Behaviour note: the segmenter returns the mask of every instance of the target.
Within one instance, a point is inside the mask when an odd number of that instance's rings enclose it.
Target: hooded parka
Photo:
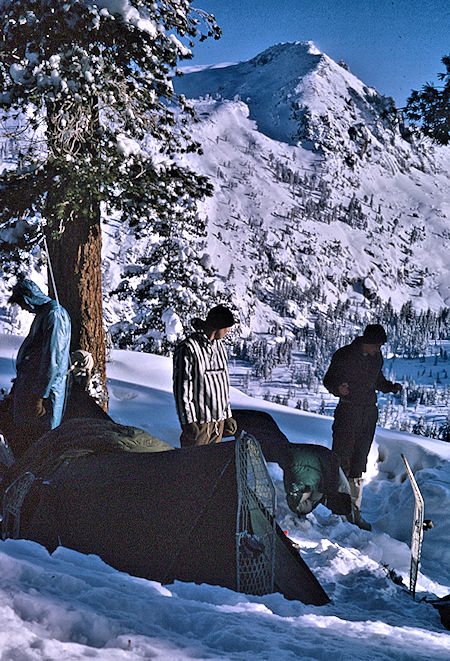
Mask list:
[[[19,426],[30,425],[30,407],[32,402],[42,398],[46,413],[39,421],[39,426],[44,431],[55,428],[60,424],[64,406],[69,358],[71,334],[71,324],[69,315],[63,307],[44,293],[34,282],[28,279],[22,279],[15,285],[11,300],[36,315],[29,332],[19,349],[16,362],[16,377],[13,389],[14,413],[14,423]]]

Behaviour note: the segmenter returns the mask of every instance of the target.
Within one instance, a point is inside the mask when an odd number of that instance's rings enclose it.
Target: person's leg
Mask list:
[[[348,479],[350,487],[351,505],[351,512],[349,516],[347,516],[347,520],[353,524],[357,525],[359,528],[370,531],[371,529],[371,524],[366,521],[361,514],[360,510],[362,498],[363,484],[363,477],[351,478]]]
[[[350,471],[352,458],[355,448],[355,444],[359,434],[361,423],[361,416],[359,410],[349,404],[343,403],[339,403],[336,408],[334,414],[334,421],[332,427],[333,437],[332,450],[336,453],[339,458],[341,467],[348,478]]]
[[[352,512],[349,520],[362,529],[367,530],[371,530],[371,525],[362,516],[360,510],[362,498],[363,484],[362,474],[366,471],[367,463],[367,459],[370,449],[375,431],[376,424],[378,416],[377,406],[373,405],[363,409],[362,413],[359,437],[355,443],[355,447],[350,466],[349,481],[351,492],[352,508]]]
[[[210,428],[209,443],[218,443],[222,441],[225,421],[221,420],[222,421],[218,421],[210,423]]]
[[[182,433],[180,437],[180,443],[181,447],[188,447],[221,442],[224,428],[224,421],[204,423],[197,423],[195,433],[191,425],[185,425],[182,429]]]
[[[360,478],[366,471],[368,454],[370,450],[375,432],[376,425],[378,417],[378,410],[375,404],[362,409],[360,421],[360,425],[352,456],[349,477]]]

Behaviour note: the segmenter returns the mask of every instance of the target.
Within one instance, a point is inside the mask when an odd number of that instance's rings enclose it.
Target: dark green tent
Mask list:
[[[137,446],[130,451],[88,442],[93,420],[76,420],[65,423],[38,441],[41,460],[23,458],[15,469],[10,469],[5,481],[3,536],[17,536],[37,541],[52,551],[58,544],[85,553],[98,555],[111,566],[134,575],[156,580],[166,584],[178,580],[224,586],[234,590],[256,594],[278,591],[289,598],[316,605],[327,603],[329,599],[299,554],[274,521],[274,491],[259,444],[245,433],[238,441],[223,442],[217,445],[169,450],[169,445],[151,449],[151,441],[142,453]],[[95,421],[96,425],[112,425],[109,421]],[[124,435],[130,435],[130,428],[124,428]],[[115,433],[122,427],[113,423]],[[73,435],[74,445],[67,443]],[[58,456],[58,442],[62,451]],[[94,436],[98,439],[98,426]]]

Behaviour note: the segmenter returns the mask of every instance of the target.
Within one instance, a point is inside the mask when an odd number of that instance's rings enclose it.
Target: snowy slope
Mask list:
[[[296,314],[302,290],[317,284],[328,303],[349,297],[368,305],[375,295],[397,307],[412,298],[416,307],[438,309],[449,304],[449,240],[448,215],[450,206],[448,168],[450,151],[415,141],[408,133],[392,99],[381,96],[309,43],[278,44],[248,62],[191,72],[176,81],[176,89],[194,100],[202,122],[194,131],[204,148],[205,156],[193,157],[196,168],[210,176],[215,185],[215,196],[202,207],[210,222],[210,248],[224,278],[231,281],[250,304],[255,302],[263,317],[269,313],[260,303],[269,302],[279,281],[292,292]],[[230,263],[234,263],[235,274],[229,275]]]
[[[167,661],[206,659],[285,661],[343,659],[355,654],[363,661],[447,660],[450,652],[450,636],[442,626],[437,611],[421,599],[426,595],[443,596],[450,592],[448,511],[450,504],[450,444],[379,429],[370,459],[363,504],[364,513],[374,526],[372,533],[358,530],[321,506],[303,520],[295,519],[285,503],[279,466],[269,464],[278,494],[278,521],[301,546],[301,553],[332,599],[326,607],[315,607],[287,601],[279,593],[256,598],[213,586],[180,583],[164,586],[115,571],[93,556],[87,556],[59,547],[52,557],[36,543],[17,540],[0,542],[0,617],[3,625],[0,634],[0,657],[6,661],[17,659],[31,661],[61,659],[138,660],[151,658]],[[171,390],[170,360],[162,357],[116,350],[108,367],[112,415],[117,421],[145,428],[176,446],[179,432]],[[408,583],[410,534],[412,522],[412,495],[399,453],[403,452],[408,456],[424,495],[426,516],[433,519],[436,527],[425,534],[417,597],[414,602],[405,588],[394,583],[388,575],[391,569]],[[330,419],[252,399],[233,388],[233,405],[258,408],[269,411],[292,442],[310,441],[330,446]],[[13,360],[21,339],[10,335],[0,337],[0,387],[7,387],[14,372]]]
[[[184,76],[173,79],[176,90],[193,99],[200,121],[192,127],[193,136],[203,145],[204,154],[184,157],[196,171],[206,174],[214,185],[214,196],[200,204],[199,214],[209,221],[205,257],[216,269],[216,291],[230,292],[241,312],[242,332],[268,330],[273,323],[286,327],[304,325],[312,315],[349,298],[362,316],[369,316],[378,297],[397,308],[411,299],[415,308],[437,310],[450,304],[448,251],[450,246],[449,148],[438,148],[410,136],[391,98],[382,97],[308,41],[275,45],[248,62],[204,68],[190,68]],[[145,317],[148,304],[108,296],[130,270],[152,251],[152,239],[137,240],[115,219],[104,226],[103,270],[105,320],[108,327]],[[7,168],[14,156],[6,142],[1,144],[1,155]],[[0,325],[21,332],[17,328],[0,308]],[[0,287],[0,303],[7,296]]]

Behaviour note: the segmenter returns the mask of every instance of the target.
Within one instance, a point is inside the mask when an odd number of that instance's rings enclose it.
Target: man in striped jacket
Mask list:
[[[192,324],[195,331],[179,343],[175,349],[173,364],[173,385],[176,407],[182,430],[180,441],[182,447],[220,442],[223,436],[231,436],[236,432],[237,426],[230,413],[228,359],[222,340],[234,323],[233,315],[227,307],[219,305],[210,310],[205,320],[195,318]]]

